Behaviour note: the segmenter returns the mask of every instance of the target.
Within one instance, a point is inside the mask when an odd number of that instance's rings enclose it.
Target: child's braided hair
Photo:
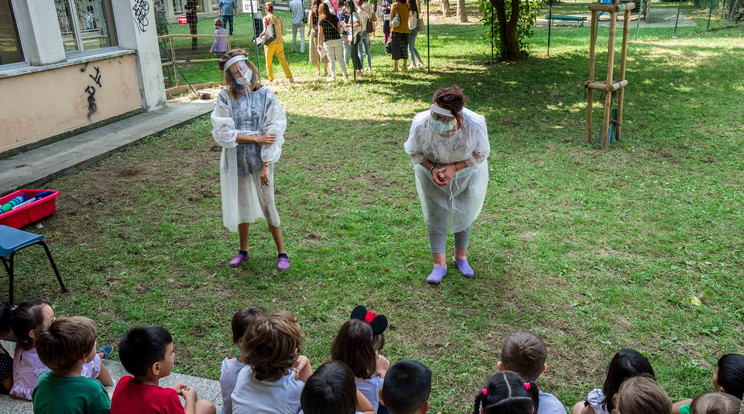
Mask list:
[[[482,406],[485,414],[532,414],[537,412],[539,401],[539,391],[537,386],[533,383],[526,382],[515,373],[508,371],[504,371],[491,376],[487,381],[486,386],[476,395],[473,414],[479,414]]]

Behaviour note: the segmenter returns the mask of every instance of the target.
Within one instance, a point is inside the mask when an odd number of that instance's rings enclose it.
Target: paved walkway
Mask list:
[[[174,373],[169,376],[164,378],[160,382],[161,385],[166,386],[181,382],[196,389],[199,399],[208,399],[215,403],[218,412],[222,401],[220,387],[218,381],[180,374]],[[0,414],[33,414],[33,407],[31,402],[15,398],[5,395],[0,395]],[[110,360],[103,360],[116,384],[120,378],[128,374],[119,362]],[[3,347],[13,354],[15,349],[15,344],[11,342],[2,341]],[[109,392],[113,392],[114,387],[108,387]]]
[[[141,114],[26,152],[17,155],[8,159],[0,160],[0,195],[7,194],[18,189],[38,187],[59,176],[76,172],[98,161],[114,151],[132,144],[145,137],[158,134],[169,128],[185,124],[198,116],[211,112],[214,107],[214,101],[196,101],[192,102],[169,103],[167,107],[156,111]]]

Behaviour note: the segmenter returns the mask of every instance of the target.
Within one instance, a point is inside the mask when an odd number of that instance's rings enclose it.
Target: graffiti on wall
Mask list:
[[[96,94],[96,87],[92,84],[86,86],[84,91],[87,95],[88,109],[88,114],[87,116],[89,120],[93,114],[97,112],[97,105],[95,96]],[[91,78],[94,84],[100,88],[102,87],[101,80],[101,74],[99,66],[93,66],[94,73],[89,73],[89,78]],[[85,73],[90,63],[86,63],[80,70],[81,72]]]
[[[136,25],[140,31],[144,33],[149,25],[149,21],[148,16],[150,10],[150,6],[147,0],[136,0],[133,7],[134,17]]]

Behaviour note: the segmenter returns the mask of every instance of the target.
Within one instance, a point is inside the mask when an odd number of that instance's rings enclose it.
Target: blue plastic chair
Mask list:
[[[43,240],[45,236],[31,233],[20,230],[3,225],[0,225],[0,258],[9,275],[9,303],[13,305],[14,267],[14,256],[16,252],[27,247],[38,244],[43,246],[63,292],[67,291],[62,280],[51,254],[46,244]]]

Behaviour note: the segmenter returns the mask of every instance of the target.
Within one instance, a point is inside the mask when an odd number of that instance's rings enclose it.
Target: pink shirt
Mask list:
[[[13,363],[13,386],[9,393],[12,396],[28,400],[32,400],[32,392],[36,385],[41,374],[50,370],[39,359],[36,349],[24,350],[18,345]],[[101,357],[96,353],[94,360],[83,365],[81,369],[81,376],[96,379],[100,373],[101,369]]]

